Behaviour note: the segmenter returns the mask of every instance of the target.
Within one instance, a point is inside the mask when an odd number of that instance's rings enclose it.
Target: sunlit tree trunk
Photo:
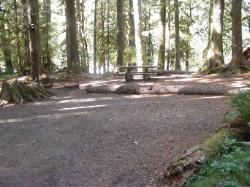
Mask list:
[[[188,9],[189,7],[189,14],[188,16],[189,20],[187,26],[188,26],[187,35],[189,38],[190,36],[190,39],[186,47],[185,52],[186,59],[185,60],[185,67],[186,71],[189,71],[189,67],[190,63],[189,64],[190,59],[190,55],[191,51],[190,41],[192,37],[191,33],[190,32],[190,26],[191,28],[193,18],[192,17],[192,5],[193,1],[191,0],[189,0]]]
[[[31,63],[31,72],[32,80],[38,82],[39,80],[39,67],[41,63],[41,53],[40,49],[41,49],[40,45],[39,17],[39,7],[38,0],[27,0],[27,11],[29,27],[29,47]]]
[[[97,72],[97,22],[98,6],[98,0],[95,0],[95,4],[94,17],[94,47],[93,45],[94,49],[94,63],[93,61],[94,65],[94,74],[98,73]]]
[[[107,72],[109,75],[110,71],[110,0],[107,0]]]
[[[241,12],[242,6],[242,0],[232,0],[232,8],[231,12],[232,20],[232,62],[231,60],[232,65],[237,66],[243,65],[244,60],[243,56],[242,39],[242,22],[241,18],[242,14]]]
[[[99,73],[101,73],[101,67],[103,67],[103,72],[105,75],[106,71],[106,62],[105,64],[106,46],[105,29],[105,3],[103,0],[100,4],[99,12],[100,10],[99,17],[99,25],[98,30],[100,30],[99,32],[98,39],[99,39],[98,43],[98,47],[99,69]]]
[[[160,12],[161,28],[160,47],[159,45],[159,64],[158,62],[160,70],[164,70],[165,69],[166,53],[165,55],[166,47],[166,0],[160,0],[160,4],[161,8]]]
[[[168,50],[167,59],[167,70],[171,69],[170,68],[170,54],[171,48],[170,50],[171,46],[171,0],[168,0],[168,24],[167,22],[168,28],[167,43],[167,52]]]
[[[125,29],[124,6],[124,1],[118,0],[117,1],[117,65],[120,66],[124,65],[125,64],[124,59],[125,41]]]
[[[175,14],[175,70],[181,70],[180,57],[180,44],[179,27],[179,2],[178,0],[174,0]]]
[[[133,0],[129,0],[129,45],[128,43],[129,47],[129,55],[128,53],[129,57],[129,62],[127,63],[131,64],[135,63],[133,61],[134,54],[133,52],[135,49],[135,34],[134,27],[135,29],[134,21],[134,17],[133,4]]]
[[[139,1],[137,0],[133,0],[134,19],[135,29],[134,28],[135,32],[135,38],[136,54],[136,65],[138,66],[142,66],[143,64],[142,55],[141,38],[140,18],[139,9]]]
[[[88,50],[86,46],[87,44],[85,32],[85,7],[84,0],[76,0],[76,13],[78,30],[78,36],[80,55],[80,64],[81,68],[84,72],[88,72]]]
[[[210,69],[214,67],[220,67],[223,63],[224,65],[223,46],[223,25],[224,5],[224,0],[212,0],[211,6],[211,23],[209,31],[210,31],[209,36],[210,36],[208,45],[207,62],[207,68]]]
[[[75,6],[75,1],[73,0],[66,0],[66,16],[67,32],[66,36],[67,46],[67,63],[68,73],[79,73],[79,54],[78,50],[77,31],[76,21]]]

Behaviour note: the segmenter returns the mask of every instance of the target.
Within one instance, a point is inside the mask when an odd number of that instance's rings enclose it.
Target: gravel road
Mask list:
[[[54,97],[47,101],[3,108],[0,108],[0,186],[73,186],[140,186],[153,185],[154,181],[175,157],[187,149],[200,144],[217,129],[223,126],[223,115],[230,110],[230,98],[219,96],[208,97],[204,96],[144,95],[119,95],[85,94],[80,90],[61,90],[59,95]]]

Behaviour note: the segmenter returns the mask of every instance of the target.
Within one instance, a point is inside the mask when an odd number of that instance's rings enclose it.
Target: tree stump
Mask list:
[[[2,85],[2,89],[0,95],[0,106],[3,106],[9,104],[21,104],[30,101],[40,101],[48,98],[53,95],[52,94],[46,90],[40,85],[36,83],[31,82],[30,84],[27,80],[28,79],[23,79],[19,80],[15,78],[16,79],[8,80],[3,80]]]

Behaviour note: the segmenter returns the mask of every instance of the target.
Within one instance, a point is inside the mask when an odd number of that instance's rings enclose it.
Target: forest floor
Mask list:
[[[157,178],[162,174],[172,160],[189,148],[199,145],[219,128],[224,126],[223,119],[225,113],[231,109],[230,96],[207,96],[153,95],[86,94],[84,90],[69,88],[55,88],[51,90],[58,94],[47,101],[0,108],[0,186],[131,186],[143,186],[156,183]]]

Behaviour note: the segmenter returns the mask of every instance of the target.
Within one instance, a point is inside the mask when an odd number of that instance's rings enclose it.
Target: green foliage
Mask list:
[[[250,122],[250,92],[240,92],[234,96],[233,99],[233,106],[241,115],[246,121],[246,122]]]
[[[14,76],[16,75],[12,74],[6,73],[1,73],[3,74],[0,74],[0,81],[4,80],[5,79],[9,79],[13,77]]]
[[[206,155],[211,156],[217,154],[221,151],[221,143],[225,141],[228,137],[234,137],[234,133],[227,129],[223,129],[221,130],[220,130],[213,136],[206,141],[203,147],[203,151],[204,151]]]
[[[221,154],[216,158],[212,158],[208,159],[207,163],[197,174],[190,178],[188,182],[184,186],[188,187],[213,186],[227,187],[250,186],[250,158],[249,156],[250,152],[250,148],[249,143],[238,142],[234,139],[226,139],[220,146],[221,150]]]
[[[228,113],[227,113],[225,117],[224,118],[225,123],[226,122],[230,122],[234,121],[237,117],[241,116],[241,115],[239,111],[232,111]]]
[[[228,130],[223,130],[218,133],[213,137],[207,141],[204,147],[204,151],[210,156],[207,162],[196,175],[192,176],[185,185],[186,187],[213,186],[222,186],[228,187],[249,186],[250,184],[250,142],[239,142],[232,138],[232,133]],[[225,116],[225,120],[230,122],[235,120],[239,116],[244,118],[247,122],[247,126],[250,127],[250,92],[240,92],[233,96],[232,100],[235,111],[229,113]]]

